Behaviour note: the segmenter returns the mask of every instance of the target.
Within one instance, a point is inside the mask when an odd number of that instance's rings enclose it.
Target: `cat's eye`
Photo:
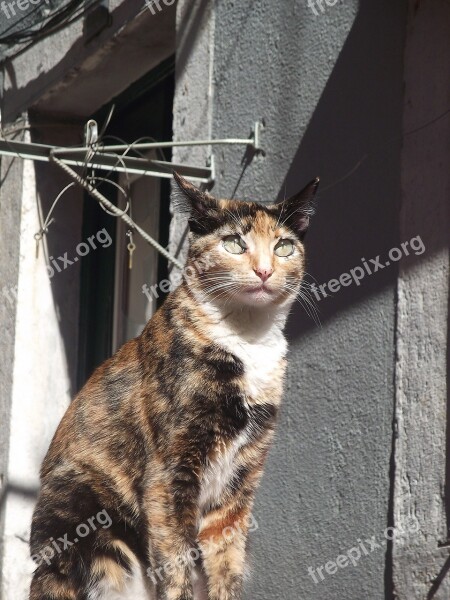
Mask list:
[[[223,245],[225,249],[229,252],[233,254],[240,254],[244,253],[247,247],[245,243],[239,235],[229,235],[223,239]]]
[[[284,257],[290,256],[294,251],[294,245],[292,241],[288,239],[281,239],[276,245],[274,249],[274,252],[277,256]]]

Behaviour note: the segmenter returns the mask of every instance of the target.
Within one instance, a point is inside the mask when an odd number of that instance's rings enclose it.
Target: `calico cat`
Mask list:
[[[288,312],[300,288],[305,266],[304,236],[309,224],[318,178],[301,192],[277,205],[217,199],[198,189],[175,173],[175,207],[189,213],[190,245],[185,279],[169,296],[138,337],[130,341],[95,371],[68,409],[57,430],[41,470],[41,489],[32,524],[31,551],[37,565],[31,586],[30,600],[111,600],[119,598],[174,600],[193,600],[192,572],[196,558],[206,579],[209,600],[238,600],[241,596],[247,538],[254,496],[273,435],[281,399],[287,347],[283,331]]]

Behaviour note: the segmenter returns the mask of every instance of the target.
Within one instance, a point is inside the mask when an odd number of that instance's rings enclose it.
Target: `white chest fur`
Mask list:
[[[244,378],[247,397],[257,402],[260,397],[263,396],[273,378],[274,374],[278,371],[280,362],[285,356],[287,349],[287,344],[283,334],[279,331],[274,331],[256,343],[250,343],[236,336],[227,338],[223,340],[219,340],[219,343],[241,360],[244,366],[245,372]]]
[[[225,322],[214,326],[214,341],[233,354],[242,361],[245,371],[245,378],[246,394],[249,400],[257,401],[266,389],[268,384],[280,367],[280,361],[285,357],[287,350],[287,344],[280,325],[274,322],[269,328],[264,320],[252,321],[248,319],[248,315],[244,313],[241,318],[241,323],[235,321],[232,328]]]
[[[257,322],[252,328],[252,323],[243,315],[242,329],[246,330],[244,335],[240,333],[239,323],[234,322],[231,328],[225,321],[215,325],[212,334],[214,342],[233,354],[242,361],[244,368],[244,390],[247,403],[255,404],[266,401],[267,389],[273,385],[273,380],[280,368],[280,361],[285,357],[287,350],[287,344],[280,326],[260,327]],[[206,508],[219,502],[226,488],[231,481],[236,471],[236,457],[241,447],[250,440],[250,422],[248,428],[242,432],[239,436],[216,454],[214,459],[208,465],[203,475],[200,498],[200,504],[202,508]]]
[[[248,440],[248,434],[244,431],[225,448],[219,450],[214,459],[210,461],[205,470],[203,475],[199,502],[202,509],[207,509],[220,501],[226,488],[231,481],[236,470],[236,456],[239,450]]]

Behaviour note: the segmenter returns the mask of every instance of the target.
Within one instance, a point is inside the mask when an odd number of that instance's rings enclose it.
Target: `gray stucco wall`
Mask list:
[[[1,329],[0,360],[0,573],[2,572],[4,513],[3,509],[6,500],[7,478],[11,404],[11,397],[13,378],[17,292],[19,261],[21,197],[22,191],[22,162],[16,159],[2,158],[0,172],[2,184],[0,195],[0,262],[0,319]]]
[[[423,255],[401,263],[398,288],[396,398],[396,418],[398,425],[395,458],[395,523],[400,529],[413,531],[406,540],[395,541],[393,550],[395,590],[400,598],[447,600],[450,596],[449,556],[450,528],[450,436],[449,432],[450,392],[448,382],[450,354],[448,313],[450,304],[450,169],[450,113],[450,4],[434,0],[417,5],[410,0],[405,55],[405,91],[404,130],[409,133],[405,137],[402,150],[402,201],[400,225],[402,240],[420,234],[427,249]]]
[[[307,239],[310,274],[322,284],[361,263],[361,258],[371,259],[399,244],[400,157],[402,114],[402,63],[407,3],[375,0],[341,2],[317,15],[302,1],[275,3],[266,0],[241,3],[223,0],[214,4],[210,53],[204,51],[206,25],[192,32],[190,59],[182,61],[189,71],[179,75],[190,87],[178,85],[175,105],[189,106],[189,97],[210,96],[209,115],[203,104],[193,101],[182,119],[175,119],[175,137],[188,139],[198,132],[191,126],[203,117],[203,136],[210,121],[212,137],[247,137],[254,121],[263,118],[266,125],[263,138],[266,156],[257,156],[243,169],[243,152],[238,147],[215,150],[217,181],[213,194],[268,201],[296,191],[316,175],[322,176],[318,211]],[[347,566],[315,583],[306,569],[321,567],[373,535],[381,543],[391,518],[391,471],[394,399],[394,339],[397,266],[393,265],[317,303],[322,327],[316,326],[300,306],[294,311],[288,329],[291,347],[285,402],[275,446],[270,456],[255,510],[260,529],[251,536],[252,574],[245,596],[250,599],[379,599],[391,596],[390,548],[385,543],[354,565]],[[202,51],[196,55],[196,34]]]

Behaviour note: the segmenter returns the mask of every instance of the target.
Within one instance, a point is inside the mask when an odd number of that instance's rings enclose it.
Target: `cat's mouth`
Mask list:
[[[268,292],[272,293],[272,290],[262,283],[259,285],[255,285],[247,287],[245,289],[246,292],[260,292],[265,291],[263,292]]]
[[[274,290],[270,288],[266,285],[263,282],[262,284],[254,286],[248,286],[243,289],[247,293],[257,295],[257,296],[266,294],[268,295],[272,295],[274,294]]]
[[[265,283],[260,283],[262,284],[245,286],[241,289],[241,293],[240,295],[242,302],[251,306],[272,304],[276,299],[278,295],[276,289],[270,287]]]

